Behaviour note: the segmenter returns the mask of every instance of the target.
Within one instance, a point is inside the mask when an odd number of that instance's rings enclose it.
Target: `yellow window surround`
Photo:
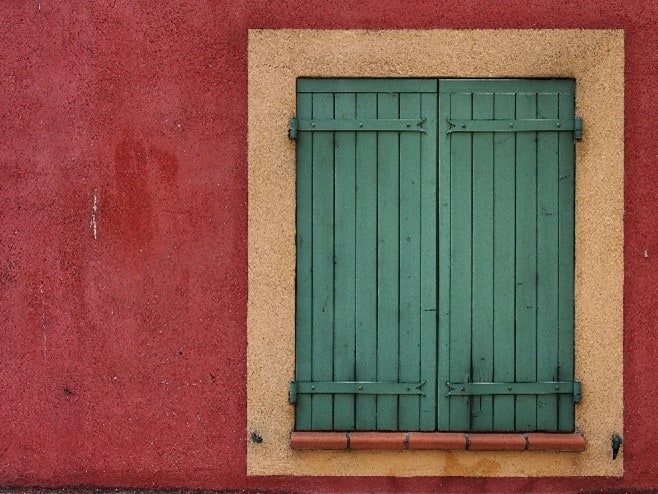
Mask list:
[[[249,220],[247,433],[263,440],[246,442],[248,475],[531,476],[623,475],[623,457],[611,460],[611,435],[623,432],[622,344],[623,236],[623,135],[624,35],[622,30],[252,30],[249,34],[249,112],[248,116]],[[567,77],[576,79],[576,110],[584,122],[584,139],[576,146],[576,379],[583,383],[583,400],[576,408],[576,425],[588,442],[584,452],[500,451],[370,451],[292,450],[289,437],[294,428],[294,411],[287,399],[288,382],[294,377],[295,245],[295,146],[287,137],[288,120],[295,111],[295,82],[297,77]]]

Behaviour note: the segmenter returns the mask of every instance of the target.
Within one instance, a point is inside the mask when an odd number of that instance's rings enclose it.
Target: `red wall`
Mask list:
[[[0,485],[83,485],[302,490],[511,491],[658,487],[658,423],[657,419],[658,330],[658,144],[655,117],[658,112],[658,5],[655,1],[505,0],[416,1],[262,0],[104,0],[100,1],[0,0],[0,393]],[[626,37],[625,391],[624,478],[582,479],[342,478],[246,478],[245,433],[247,170],[246,163],[247,31],[253,28],[624,28]]]

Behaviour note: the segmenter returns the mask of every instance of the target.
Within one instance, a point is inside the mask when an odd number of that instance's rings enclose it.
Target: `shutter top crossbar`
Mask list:
[[[453,119],[447,119],[448,127],[445,133],[466,132],[470,133],[477,132],[537,132],[541,131],[560,132],[572,132],[581,130],[581,124],[579,119],[570,118],[572,119],[499,119],[493,120]]]
[[[295,403],[297,394],[362,394],[385,395],[425,395],[422,389],[426,382],[424,379],[422,382],[409,383],[405,382],[382,382],[360,381],[330,381],[320,382],[316,381],[304,382],[298,382],[294,381],[290,383],[290,402]]]
[[[335,132],[346,131],[350,132],[365,131],[417,132],[426,132],[422,127],[426,119],[329,119],[310,119],[296,118],[296,125],[297,131],[328,131]]]

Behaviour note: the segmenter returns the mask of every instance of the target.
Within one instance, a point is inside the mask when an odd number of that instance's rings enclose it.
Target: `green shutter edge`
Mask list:
[[[437,80],[433,78],[427,79],[392,78],[297,78],[297,93],[399,93],[437,93]]]

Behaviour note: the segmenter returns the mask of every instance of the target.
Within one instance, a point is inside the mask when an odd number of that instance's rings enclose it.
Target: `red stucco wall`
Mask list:
[[[658,487],[658,422],[657,418],[658,331],[658,147],[654,119],[658,111],[658,4],[654,1],[494,0],[428,1],[297,1],[115,0],[99,1],[0,1],[0,388],[0,485],[84,485],[305,490],[510,491]],[[625,476],[621,479],[587,479],[337,478],[247,478],[245,461],[246,249],[247,28],[556,28],[624,28],[626,38],[625,391]]]

